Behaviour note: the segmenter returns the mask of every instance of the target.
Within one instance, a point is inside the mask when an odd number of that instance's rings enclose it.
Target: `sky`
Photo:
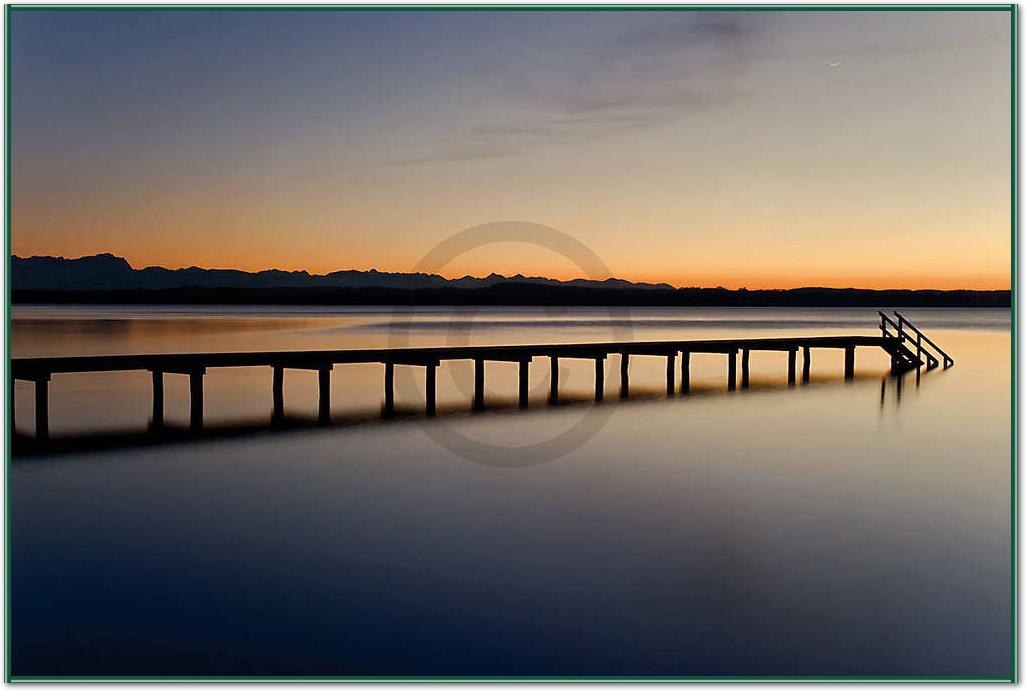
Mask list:
[[[1011,19],[1009,11],[288,11],[13,11],[10,26],[11,252],[20,256],[116,253],[136,266],[305,269],[317,273],[349,268],[409,271],[435,246],[468,227],[501,220],[544,224],[580,240],[618,277],[684,286],[1009,289],[1011,256]],[[582,273],[570,260],[544,248],[511,240],[472,250],[445,265],[444,275],[528,274],[572,279]]]

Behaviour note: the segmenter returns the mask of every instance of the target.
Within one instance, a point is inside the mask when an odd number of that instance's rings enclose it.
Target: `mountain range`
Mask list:
[[[637,283],[615,278],[599,281],[583,279],[564,281],[543,277],[505,276],[494,273],[482,278],[469,276],[451,279],[436,274],[343,270],[321,275],[300,271],[271,270],[252,272],[228,269],[132,267],[126,259],[107,253],[71,259],[47,256],[11,257],[10,272],[13,303],[179,304],[424,305],[738,306],[873,307],[1010,307],[1011,291],[870,289],[809,287],[781,290],[730,290],[723,288],[677,288],[668,284]]]
[[[234,289],[261,288],[379,288],[412,289],[453,288],[468,289],[483,288],[507,282],[586,288],[673,289],[669,284],[637,283],[615,278],[599,281],[583,279],[564,281],[548,278],[518,275],[507,277],[494,273],[482,278],[467,276],[450,280],[437,274],[383,272],[375,270],[341,270],[322,275],[299,271],[268,270],[253,272],[230,269],[209,269],[194,267],[175,269],[153,266],[135,270],[125,258],[107,253],[71,259],[49,256],[11,257],[11,285],[14,290],[161,290],[177,288],[230,288]]]

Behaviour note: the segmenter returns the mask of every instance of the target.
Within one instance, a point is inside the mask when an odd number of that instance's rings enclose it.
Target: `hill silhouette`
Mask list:
[[[10,270],[13,302],[22,302],[139,304],[372,304],[572,305],[731,306],[903,306],[1010,307],[1010,291],[873,290],[811,287],[781,290],[756,290],[694,287],[678,288],[666,284],[636,283],[614,277],[603,281],[580,279],[565,281],[542,277],[491,275],[450,279],[436,274],[343,270],[321,275],[300,271],[271,270],[252,272],[230,269],[132,267],[126,259],[107,253],[73,259],[45,256],[11,257]]]

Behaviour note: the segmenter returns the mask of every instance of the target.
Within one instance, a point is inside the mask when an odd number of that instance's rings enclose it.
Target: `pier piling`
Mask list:
[[[676,354],[672,353],[667,356],[666,371],[666,392],[667,396],[671,396],[674,394],[675,384],[675,360]]]
[[[736,389],[736,381],[737,375],[736,371],[737,367],[737,350],[733,350],[728,353],[728,376],[727,387],[730,392]]]
[[[425,376],[425,411],[428,416],[433,416],[436,412],[436,376],[437,364],[431,363],[426,365]]]
[[[789,386],[794,386],[796,383],[796,365],[797,349],[792,349],[788,351],[788,377],[787,381]]]
[[[49,438],[48,399],[48,389],[50,377],[46,376],[45,378],[37,378],[35,381],[35,422],[36,426],[35,435],[37,440],[45,440]]]
[[[394,412],[394,363],[390,362],[385,362],[384,385],[384,415],[389,418]]]
[[[330,421],[330,377],[332,368],[329,366],[319,368],[318,373],[319,395],[318,420],[320,424],[328,424]]]
[[[604,358],[598,356],[595,360],[595,401],[602,401],[604,396]]]
[[[164,387],[163,372],[159,370],[151,370],[152,384],[152,401],[151,424],[155,429],[163,426],[164,418]]]
[[[519,365],[519,408],[524,409],[528,408],[529,388],[529,360],[520,360]]]
[[[803,346],[803,360],[802,383],[807,384],[810,378],[810,371],[811,365],[810,356],[811,354],[809,346]]]
[[[690,360],[691,352],[686,350],[681,352],[681,393],[689,393],[690,389]]]
[[[284,373],[284,366],[273,366],[272,397],[272,419],[279,422],[284,416],[284,397],[283,393]]]
[[[550,356],[550,387],[549,402],[554,404],[558,402],[559,376],[559,366],[558,357],[554,356]]]
[[[620,399],[626,399],[629,397],[629,353],[620,353]]]
[[[474,396],[473,409],[478,411],[483,410],[485,406],[484,399],[484,379],[485,371],[483,359],[478,358],[474,360]]]
[[[844,380],[852,380],[854,377],[855,355],[855,346],[845,346],[844,365]]]
[[[742,388],[748,388],[750,384],[750,349],[742,349],[741,372],[741,384]]]
[[[190,384],[190,427],[194,430],[199,430],[203,428],[204,412],[203,380],[205,372],[204,368],[189,372]]]

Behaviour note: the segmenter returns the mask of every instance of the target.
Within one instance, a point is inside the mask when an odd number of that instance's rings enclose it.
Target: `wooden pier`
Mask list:
[[[690,390],[690,358],[693,353],[724,354],[728,390],[737,387],[737,358],[741,355],[741,387],[750,385],[750,354],[754,351],[787,352],[788,385],[796,385],[798,350],[803,352],[802,382],[809,381],[812,349],[844,350],[844,379],[854,378],[856,347],[882,348],[890,357],[893,371],[954,365],[954,360],[899,313],[894,320],[880,312],[880,336],[836,336],[525,345],[365,349],[282,352],[204,353],[25,358],[11,360],[11,410],[13,430],[14,413],[13,381],[34,381],[36,438],[45,441],[49,435],[48,406],[49,383],[53,374],[124,371],[149,371],[152,376],[152,425],[161,427],[164,417],[164,375],[188,375],[190,383],[190,427],[196,431],[203,427],[203,380],[208,368],[241,367],[271,367],[273,371],[272,396],[272,420],[284,418],[284,373],[288,368],[318,371],[319,421],[330,422],[330,374],[337,364],[374,363],[384,365],[384,416],[394,413],[394,373],[396,365],[426,368],[425,413],[435,414],[436,369],[442,361],[470,360],[474,362],[473,409],[484,409],[486,362],[515,362],[519,364],[519,406],[527,408],[529,365],[537,357],[550,359],[550,403],[559,402],[559,360],[583,359],[595,362],[595,400],[603,400],[605,360],[610,355],[620,356],[620,396],[629,395],[629,362],[631,357],[665,357],[667,395],[676,392],[676,363],[679,356],[681,394]]]

